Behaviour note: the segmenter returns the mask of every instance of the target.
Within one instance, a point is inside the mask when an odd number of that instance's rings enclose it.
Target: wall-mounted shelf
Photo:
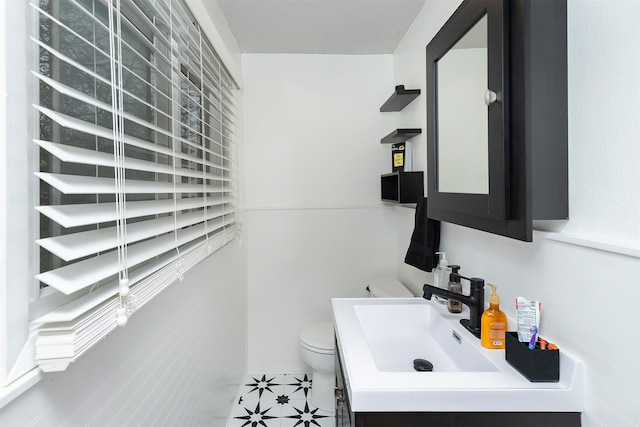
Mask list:
[[[408,203],[416,203],[419,199],[424,197],[424,190],[423,171],[418,171],[408,172],[399,171],[387,174],[381,176],[381,198],[384,202],[401,204]]]
[[[420,89],[405,89],[404,85],[397,85],[394,92],[389,98],[380,108],[380,112],[396,112],[401,110],[415,99],[421,93]]]
[[[380,142],[384,144],[395,143],[399,143],[404,142],[422,133],[420,128],[400,128],[395,130],[381,139]]]
[[[424,197],[424,179],[422,171],[409,171],[397,170],[394,172],[387,174],[381,176],[381,200],[387,203],[402,204],[414,204],[420,199]],[[380,112],[393,112],[401,110],[421,94],[420,89],[405,89],[404,85],[398,85],[391,96],[380,108]],[[380,140],[381,144],[400,144],[422,133],[421,128],[398,128]],[[404,158],[402,164],[401,170],[404,168]],[[395,160],[393,163],[395,167]]]

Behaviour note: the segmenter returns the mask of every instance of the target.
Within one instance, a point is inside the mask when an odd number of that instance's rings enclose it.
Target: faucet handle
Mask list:
[[[470,288],[473,290],[480,290],[484,288],[484,280],[480,278],[471,278],[469,279],[470,283]]]

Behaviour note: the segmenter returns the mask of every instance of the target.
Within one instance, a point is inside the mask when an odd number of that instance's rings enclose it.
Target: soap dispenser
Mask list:
[[[434,286],[443,289],[447,289],[448,280],[451,272],[451,268],[449,267],[445,252],[436,252],[440,257],[437,267],[433,269],[434,273]],[[447,299],[439,296],[435,296],[436,301],[441,304],[447,304]]]
[[[487,284],[493,289],[489,299],[490,304],[488,309],[484,311],[481,317],[481,345],[486,348],[493,349],[505,349],[505,335],[507,328],[507,319],[506,314],[499,309],[500,299],[496,292],[496,286],[489,283]]]
[[[455,293],[459,294],[463,294],[461,280],[459,273],[460,266],[456,265],[451,265],[450,267],[452,271],[449,277],[448,290]],[[460,313],[462,310],[462,304],[460,301],[449,299],[448,302],[448,311],[452,313]]]

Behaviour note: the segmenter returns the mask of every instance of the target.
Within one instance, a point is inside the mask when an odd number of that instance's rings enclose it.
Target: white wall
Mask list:
[[[126,327],[119,328],[74,363],[63,373],[45,374],[42,381],[0,410],[0,423],[3,427],[70,425],[125,425],[224,426],[235,400],[245,369],[246,342],[244,338],[246,289],[244,282],[243,247],[231,243],[188,272],[183,282],[175,283],[132,316]]]
[[[378,275],[395,275],[397,270],[395,229],[391,208],[380,203],[380,175],[391,171],[390,147],[378,141],[394,128],[393,115],[383,115],[377,111],[393,90],[391,56],[271,55],[244,55],[246,167],[250,172],[246,178],[248,217],[249,349],[248,370],[252,373],[302,372],[307,370],[300,356],[297,335],[301,328],[314,321],[331,319],[330,297],[364,296],[365,281]]]
[[[570,221],[560,225],[557,233],[534,232],[534,243],[524,243],[450,224],[443,224],[441,249],[447,251],[449,262],[462,265],[462,272],[496,284],[502,299],[502,308],[510,317],[514,317],[513,300],[518,294],[543,302],[542,332],[562,349],[585,361],[587,378],[585,394],[586,408],[582,418],[584,426],[640,426],[640,412],[636,404],[640,401],[640,345],[637,338],[640,321],[636,308],[640,301],[640,175],[637,170],[640,160],[640,145],[636,142],[640,131],[640,34],[636,29],[640,16],[640,3],[633,0],[599,1],[570,1],[568,8]],[[430,0],[394,55],[394,83],[425,88],[424,48],[460,2],[445,0]],[[400,276],[417,293],[425,282],[432,283],[431,275],[400,263]],[[405,209],[395,209],[399,246],[410,238],[413,218]],[[424,97],[404,112],[400,122],[426,124],[426,101]],[[413,145],[420,154],[413,160],[417,170],[426,166],[424,132]],[[588,246],[565,243],[578,242]]]

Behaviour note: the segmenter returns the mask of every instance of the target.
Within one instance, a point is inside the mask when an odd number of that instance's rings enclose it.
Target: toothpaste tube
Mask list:
[[[529,343],[534,332],[539,330],[539,325],[541,304],[539,301],[529,300],[523,297],[516,297],[516,304],[517,326],[518,337],[519,341]]]

